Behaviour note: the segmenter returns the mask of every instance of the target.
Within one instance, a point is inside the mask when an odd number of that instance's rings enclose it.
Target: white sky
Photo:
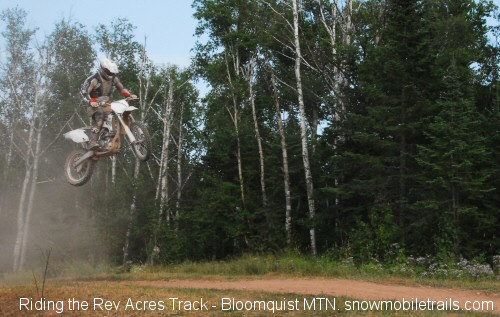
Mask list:
[[[79,22],[86,26],[87,30],[92,33],[98,24],[110,25],[110,22],[119,18],[127,18],[135,27],[135,40],[143,44],[145,36],[147,36],[147,49],[152,60],[157,63],[174,64],[184,67],[188,66],[192,55],[190,51],[194,46],[196,39],[194,33],[197,22],[193,16],[194,10],[191,6],[192,0],[123,0],[119,1],[107,0],[98,1],[94,0],[0,0],[0,11],[17,6],[28,13],[27,20],[28,28],[39,28],[37,38],[41,39],[52,32],[56,23],[63,19]],[[1,30],[4,25],[0,25]],[[0,51],[4,51],[1,46]]]

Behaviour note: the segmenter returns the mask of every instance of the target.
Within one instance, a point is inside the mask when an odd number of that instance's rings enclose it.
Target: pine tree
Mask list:
[[[436,253],[441,255],[445,259],[458,254],[463,250],[468,248],[467,227],[473,219],[477,220],[481,217],[480,201],[493,190],[488,184],[491,173],[486,167],[491,158],[491,154],[487,147],[486,138],[481,127],[484,121],[483,117],[475,108],[468,82],[460,79],[456,63],[453,59],[444,79],[444,91],[437,103],[439,112],[434,118],[429,118],[428,129],[426,135],[429,141],[427,145],[420,145],[417,160],[419,164],[423,169],[420,180],[424,195],[418,204],[421,208],[419,225],[425,221],[427,233],[432,237]]]
[[[372,215],[384,211],[392,216],[398,228],[389,228],[393,233],[392,242],[403,242],[407,231],[414,180],[417,170],[413,157],[416,145],[421,141],[421,117],[426,111],[433,91],[430,87],[433,80],[433,73],[430,65],[432,53],[429,47],[429,38],[422,18],[424,8],[416,1],[389,1],[385,10],[385,24],[361,50],[355,76],[355,86],[350,93],[352,98],[347,106],[346,118],[341,132],[346,136],[345,143],[339,146],[340,156],[336,159],[342,181],[340,188],[342,205],[354,211],[349,218],[366,223],[379,218]],[[375,24],[376,16],[366,22]]]

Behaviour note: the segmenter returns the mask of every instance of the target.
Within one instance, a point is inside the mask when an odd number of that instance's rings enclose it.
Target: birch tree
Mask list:
[[[264,152],[262,143],[262,139],[260,131],[255,102],[254,81],[256,64],[257,63],[254,57],[245,65],[244,69],[244,75],[246,79],[248,84],[249,94],[249,98],[252,111],[252,116],[254,124],[255,137],[257,141],[258,147],[259,156],[260,174],[260,179],[262,198],[262,203],[263,207],[267,207],[268,203],[266,190],[265,171]]]
[[[164,71],[163,100],[164,100],[163,109],[155,113],[163,126],[161,155],[159,162],[159,169],[157,186],[156,191],[156,199],[159,200],[159,225],[165,218],[169,225],[172,220],[176,221],[179,215],[180,201],[182,194],[183,179],[182,174],[182,163],[184,139],[183,129],[186,99],[185,92],[181,90],[189,81],[189,75],[186,76],[187,72],[178,70],[177,67],[171,66]],[[176,192],[176,211],[174,215],[169,208],[168,204],[172,197],[169,195],[173,192]],[[176,159],[176,177],[173,177],[170,172],[170,166],[169,164],[172,159]],[[173,178],[177,185],[174,191],[169,184],[169,178]],[[177,146],[177,152],[175,156],[171,156],[172,144]],[[174,134],[175,120],[178,120],[177,129],[177,138]]]
[[[137,78],[139,85],[138,94],[139,98],[140,118],[141,122],[145,123],[147,118],[148,113],[152,110],[152,107],[162,89],[163,84],[160,84],[160,87],[155,87],[153,82],[157,75],[157,68],[147,54],[146,48],[146,44],[145,42],[139,56],[139,71]],[[129,251],[134,216],[136,215],[137,209],[138,192],[137,184],[138,184],[141,162],[138,158],[135,158],[134,163],[134,169],[132,181],[133,191],[129,215],[130,217],[125,235],[125,240],[123,250],[123,264],[126,264],[129,258],[130,249]],[[131,45],[132,51],[134,50],[134,45]]]
[[[241,146],[240,129],[241,107],[238,100],[236,88],[233,79],[231,70],[229,66],[229,57],[227,51],[224,54],[225,66],[226,64],[227,78],[231,94],[232,102],[232,109],[226,105],[226,108],[231,118],[234,128],[236,137],[237,145],[237,151],[236,153],[237,161],[239,182],[241,197],[243,207],[247,206],[246,205],[245,190],[242,161]],[[236,77],[239,77],[240,73],[240,60],[238,52],[234,51],[231,57],[233,61],[233,67]]]
[[[331,50],[331,56],[332,60],[326,61],[327,64],[331,64],[332,74],[323,71],[323,77],[331,89],[331,93],[335,100],[335,105],[333,108],[333,120],[338,123],[341,117],[345,112],[343,90],[347,84],[345,54],[338,54],[338,48],[340,42],[344,47],[348,47],[352,42],[353,23],[352,22],[352,0],[346,0],[343,4],[338,0],[333,0],[332,3],[319,0],[319,15],[318,19],[328,34]],[[320,65],[319,69],[328,69],[331,67],[321,67]]]
[[[178,130],[177,153],[177,189],[176,206],[175,210],[176,210],[175,218],[179,220],[180,213],[182,193],[183,183],[182,164],[183,158],[183,148],[184,138],[183,129],[184,107],[184,103],[181,103],[179,111],[179,123]]]
[[[286,55],[284,56],[294,60],[295,89],[297,94],[297,101],[299,112],[301,146],[302,148],[302,160],[304,169],[308,207],[308,217],[311,222],[311,226],[309,230],[309,246],[313,255],[317,255],[316,236],[316,232],[314,224],[316,211],[315,207],[314,190],[313,180],[309,158],[309,146],[306,111],[305,112],[304,93],[302,79],[301,65],[306,62],[302,56],[301,47],[300,32],[299,27],[300,1],[294,0],[290,3],[278,3],[284,8],[279,8],[268,1],[260,0],[268,6],[275,15],[277,19],[286,25],[287,29],[291,34],[285,42],[275,36],[272,37],[281,45],[292,52],[293,56]],[[286,15],[285,10],[291,10],[293,18],[291,22]]]
[[[162,146],[160,163],[158,187],[157,188],[157,197],[160,201],[159,210],[159,226],[161,226],[164,217],[169,225],[170,223],[171,214],[168,208],[169,196],[169,186],[168,182],[169,178],[169,157],[173,111],[174,95],[174,83],[172,74],[172,70],[167,71],[167,79],[168,85],[165,89],[165,93],[164,114],[161,120],[163,124]]]
[[[280,142],[282,154],[283,173],[283,177],[285,198],[285,228],[287,243],[288,246],[291,246],[292,240],[292,211],[290,189],[290,179],[288,161],[288,152],[287,148],[286,137],[281,108],[280,103],[281,105],[279,92],[276,77],[271,67],[271,82],[274,96],[274,100],[275,108],[278,119],[278,128],[280,136]]]
[[[20,129],[22,124],[25,123],[24,116],[24,112],[29,106],[28,100],[33,97],[32,85],[26,79],[33,75],[34,63],[34,56],[29,47],[36,29],[29,29],[25,27],[27,14],[23,9],[16,8],[2,11],[0,16],[1,20],[5,22],[5,30],[1,33],[6,42],[6,63],[1,65],[3,73],[0,83],[4,99],[2,102],[2,117],[4,126],[8,139],[6,146],[5,157],[6,166],[3,177],[6,177],[18,144],[14,140],[16,132]]]
[[[305,175],[307,195],[309,215],[309,220],[314,221],[315,215],[315,206],[313,181],[309,159],[308,138],[306,122],[307,121],[303,96],[303,92],[301,70],[302,57],[300,45],[299,30],[299,0],[292,0],[293,20],[293,34],[295,54],[295,72],[300,120],[302,151],[302,155]],[[316,232],[313,224],[309,231],[310,237],[310,243],[311,251],[314,256],[317,255],[316,240]]]
[[[9,169],[14,153],[24,161],[24,178],[21,186],[17,214],[17,232],[13,257],[13,270],[18,271],[22,265],[21,259],[24,253],[23,240],[28,229],[27,222],[27,207],[30,194],[30,185],[33,181],[34,165],[38,165],[37,156],[33,156],[39,152],[33,151],[34,140],[39,140],[39,134],[36,130],[36,117],[39,112],[39,105],[36,98],[31,98],[37,95],[34,82],[36,78],[34,55],[30,50],[31,40],[36,30],[24,29],[27,14],[22,9],[15,9],[2,11],[1,19],[6,22],[7,28],[2,34],[7,41],[7,64],[3,66],[4,74],[2,81],[2,85],[10,104],[5,110],[6,126],[8,130],[8,147],[6,153],[6,174]],[[26,139],[21,138],[21,134],[15,133],[27,127],[28,131]],[[32,163],[35,157],[36,164]],[[27,146],[23,147],[25,141]]]
[[[49,124],[50,116],[47,115],[48,109],[48,102],[51,92],[51,87],[50,69],[53,58],[53,51],[51,46],[47,44],[37,49],[38,51],[37,66],[34,70],[31,81],[34,92],[34,100],[31,101],[32,107],[28,109],[26,116],[28,121],[29,129],[28,137],[25,141],[26,146],[22,153],[25,163],[25,174],[20,195],[17,220],[17,234],[14,246],[13,266],[13,270],[17,271],[23,268],[26,260],[27,248],[29,240],[30,226],[32,215],[35,209],[35,200],[37,189],[37,185],[41,161],[46,152],[56,141],[66,127],[67,122],[61,125],[59,132],[55,135],[54,139],[42,145],[42,137],[44,132]]]
[[[228,91],[224,98],[228,97],[231,102],[225,102],[224,106],[228,113],[233,124],[236,141],[236,157],[241,200],[243,209],[246,209],[246,192],[243,168],[241,129],[241,119],[243,106],[241,82],[243,78],[242,75],[242,67],[245,63],[248,56],[244,56],[242,38],[244,38],[246,23],[245,17],[252,13],[250,8],[254,8],[254,4],[246,1],[229,1],[225,0],[214,3],[210,1],[198,0],[193,3],[197,11],[194,16],[205,22],[199,24],[197,31],[198,36],[204,32],[209,34],[209,44],[202,46],[198,45],[199,57],[207,62],[221,64],[220,71],[216,80],[221,89]],[[224,67],[224,77],[222,77],[222,67]]]

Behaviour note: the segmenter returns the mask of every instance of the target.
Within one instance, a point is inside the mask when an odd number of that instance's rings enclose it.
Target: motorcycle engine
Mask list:
[[[106,149],[107,151],[109,145],[113,138],[113,137],[109,131],[107,130],[109,129],[104,128],[101,132],[98,143],[100,148],[102,149]]]
[[[113,113],[112,115],[111,113],[106,116],[103,128],[102,129],[100,134],[98,143],[100,148],[105,151],[110,151],[113,146],[113,141],[115,134],[115,132],[113,128]]]

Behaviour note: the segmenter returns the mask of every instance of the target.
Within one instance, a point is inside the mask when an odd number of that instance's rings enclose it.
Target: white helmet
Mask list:
[[[117,64],[112,60],[107,58],[105,58],[100,61],[100,73],[102,77],[106,80],[112,79],[110,78],[114,76],[119,72]]]

